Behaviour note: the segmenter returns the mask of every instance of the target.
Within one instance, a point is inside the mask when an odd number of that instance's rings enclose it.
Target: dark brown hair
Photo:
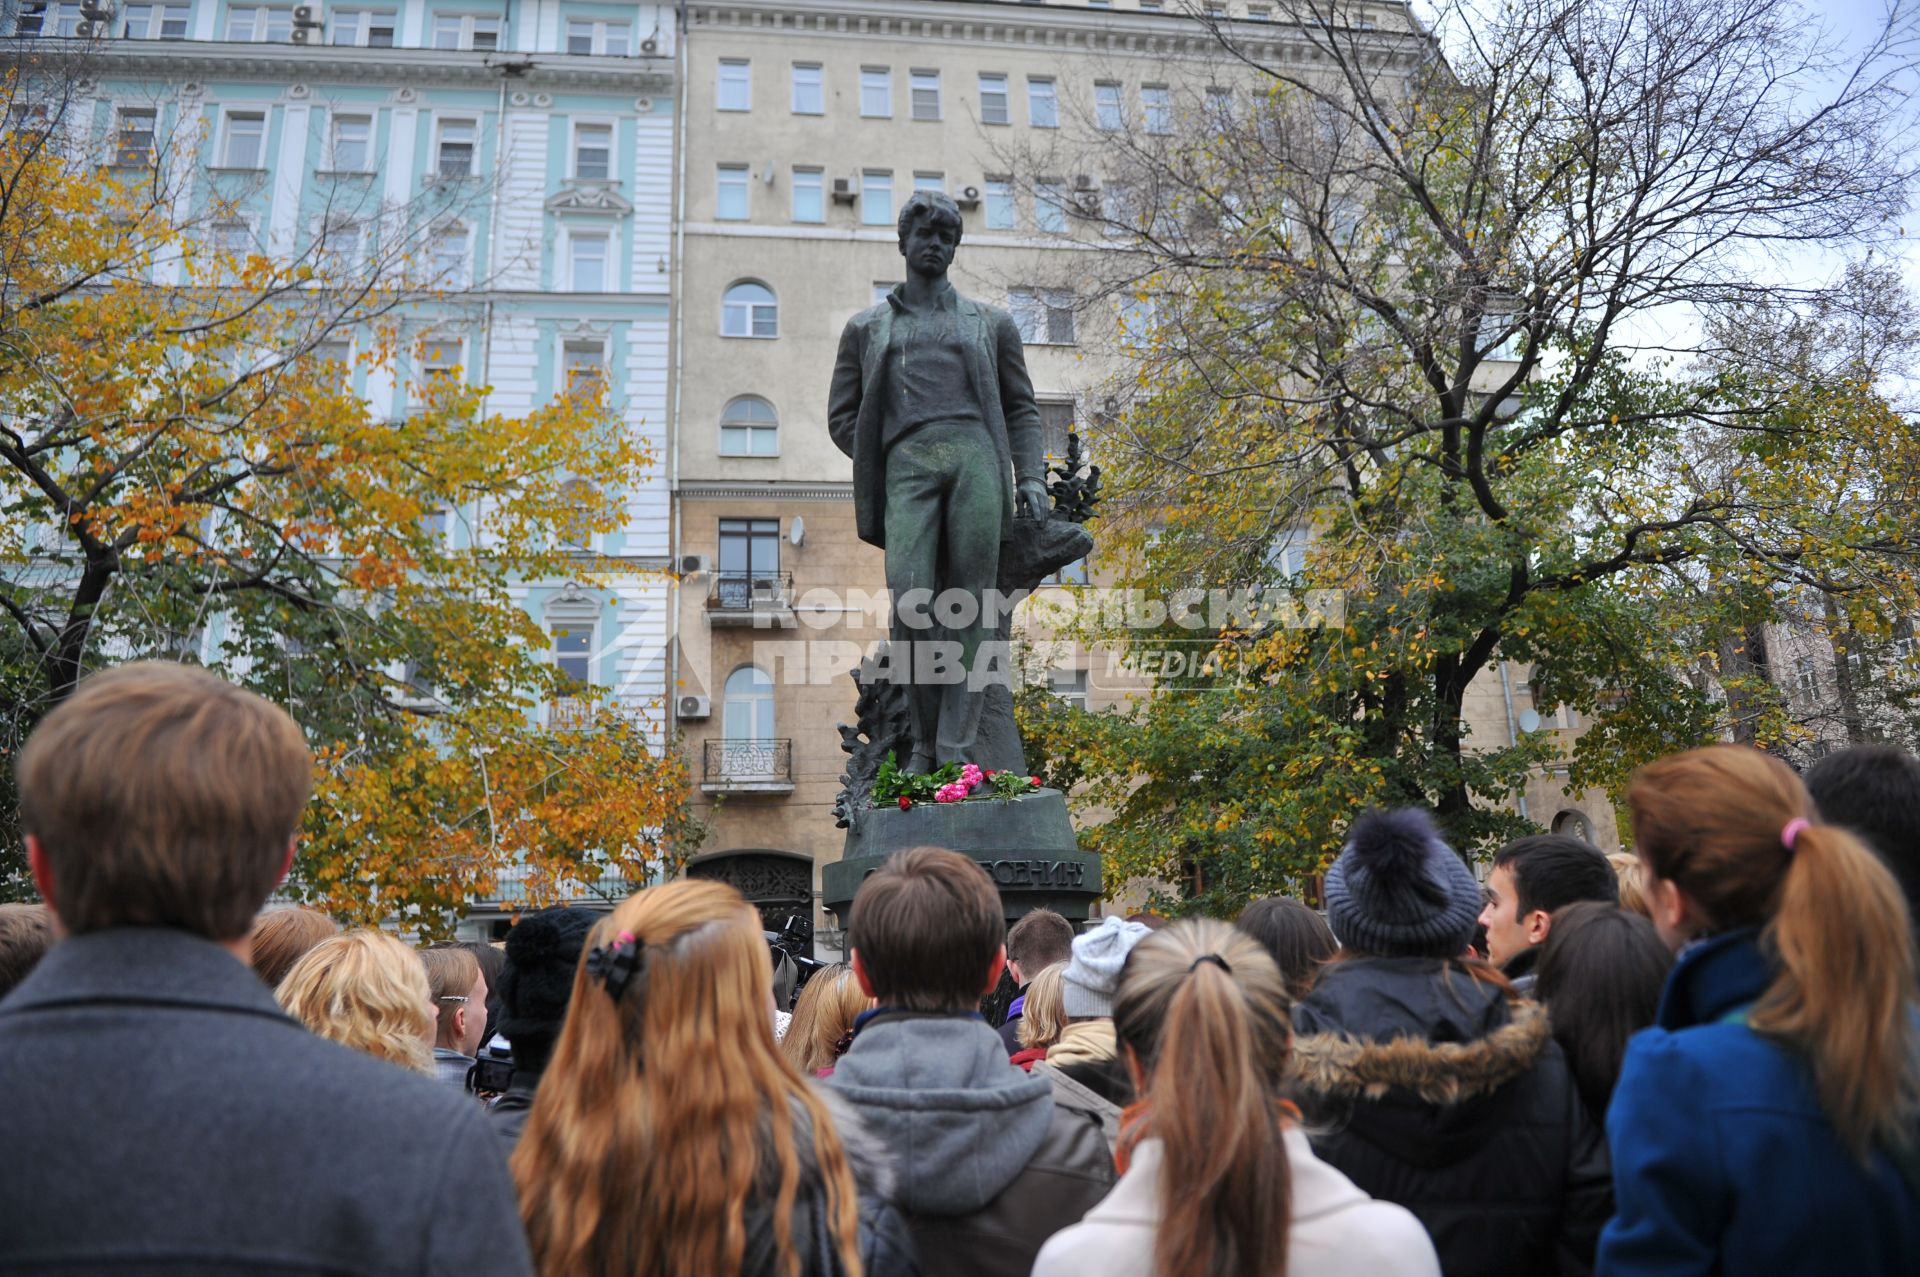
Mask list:
[[[1908,1029],[1908,1012],[1916,997],[1914,961],[1906,904],[1889,869],[1855,837],[1832,825],[1803,826],[1788,848],[1782,835],[1789,822],[1813,818],[1813,803],[1796,775],[1781,761],[1752,748],[1719,744],[1664,758],[1637,771],[1626,792],[1637,848],[1652,875],[1680,886],[1711,930],[1763,925],[1762,942],[1776,964],[1774,979],[1754,1005],[1747,1021],[1756,1032],[1775,1038],[1810,1062],[1823,1108],[1844,1142],[1863,1157],[1876,1136],[1903,1139],[1902,1119],[1920,1097]]]
[[[1289,998],[1279,969],[1256,939],[1215,919],[1182,919],[1141,940],[1128,955],[1115,992],[1115,1034],[1137,1055],[1146,1076],[1144,1118],[1121,1137],[1123,1154],[1145,1137],[1160,1140],[1163,1160],[1158,1189],[1160,1221],[1154,1239],[1153,1272],[1184,1277],[1241,1277],[1249,1273],[1285,1277],[1291,1212],[1291,1169],[1276,1095],[1287,1071],[1291,1042]]]
[[[125,926],[169,927],[225,942],[247,934],[257,911],[279,880],[312,785],[312,760],[297,724],[280,708],[197,667],[144,661],[91,676],[41,722],[20,754],[17,773],[22,828],[41,842],[51,870],[53,907],[70,933]]]
[[[1029,982],[1038,971],[1057,962],[1065,961],[1070,955],[1074,931],[1072,923],[1053,910],[1037,907],[1020,918],[1007,930],[1006,943],[1008,960],[1019,964]]]
[[[1603,1121],[1632,1034],[1652,1024],[1673,956],[1648,918],[1610,904],[1586,900],[1556,910],[1538,959],[1535,994],[1547,1006],[1555,1038],[1560,1044],[1586,1106],[1597,1121]]]
[[[340,926],[325,914],[303,907],[268,909],[257,915],[251,933],[251,966],[268,988],[277,988],[298,959],[321,941],[340,933]]]
[[[51,912],[42,904],[0,903],[0,997],[4,997],[26,977],[55,942]]]
[[[1339,946],[1324,918],[1302,902],[1284,896],[1252,901],[1243,909],[1234,925],[1260,943],[1274,960],[1287,984],[1290,996],[1297,1000],[1306,995],[1319,968],[1337,952]]]
[[[879,1005],[923,1012],[965,1012],[978,1006],[986,978],[1006,935],[1001,903],[989,875],[975,861],[953,851],[924,847],[896,853],[862,883],[852,904],[847,936],[849,952],[858,954]]]

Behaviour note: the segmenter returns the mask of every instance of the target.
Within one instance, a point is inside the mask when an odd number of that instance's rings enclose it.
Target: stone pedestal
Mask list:
[[[1041,789],[1011,801],[977,800],[948,804],[917,804],[906,810],[884,807],[858,812],[849,826],[843,859],[822,869],[823,904],[847,924],[850,904],[861,882],[895,852],[923,845],[956,850],[981,863],[997,884],[1010,921],[1037,907],[1049,907],[1074,922],[1084,921],[1103,890],[1099,856],[1078,849],[1064,796],[1057,790]]]

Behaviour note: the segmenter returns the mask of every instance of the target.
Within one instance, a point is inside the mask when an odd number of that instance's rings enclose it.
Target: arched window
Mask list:
[[[774,739],[774,685],[770,677],[758,667],[749,665],[738,668],[728,677],[724,686],[722,731],[727,741],[768,741]]]
[[[742,281],[729,286],[724,295],[722,333],[727,336],[765,338],[777,338],[778,308],[774,293],[764,285],[754,281]]]
[[[749,395],[735,398],[728,403],[721,414],[719,453],[731,456],[777,456],[779,451],[778,420],[773,406],[763,398]]]
[[[1577,809],[1567,808],[1560,811],[1552,818],[1550,829],[1552,833],[1568,836],[1592,844],[1597,844],[1593,822],[1585,813]]]

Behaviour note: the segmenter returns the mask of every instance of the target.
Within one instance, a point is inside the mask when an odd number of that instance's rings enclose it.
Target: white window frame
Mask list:
[[[328,123],[328,164],[330,171],[362,173],[374,171],[374,142],[375,118],[371,112],[343,111],[330,111]],[[355,122],[365,126],[366,134],[364,142],[365,161],[362,165],[348,167],[341,162],[340,151],[340,127],[343,122]]]
[[[370,227],[368,223],[353,218],[321,216],[315,223],[316,242],[314,256],[317,264],[324,269],[351,271],[359,269],[365,263]],[[351,250],[343,254],[336,237],[347,231],[353,232]]]
[[[1171,89],[1165,84],[1147,84],[1140,88],[1145,131],[1150,134],[1163,135],[1172,133],[1174,111]]]
[[[794,166],[791,171],[790,193],[790,220],[799,224],[824,224],[827,204],[827,181],[824,168],[813,166]],[[816,216],[806,217],[801,215],[800,200],[801,194],[808,189],[812,191]]]
[[[270,42],[291,42],[293,27],[293,6],[267,5],[241,5],[228,7],[224,29],[226,41],[247,43]],[[246,22],[247,30],[243,33],[235,32],[243,14],[247,16]]]
[[[158,153],[159,123],[159,110],[157,105],[116,105],[113,114],[113,130],[109,145],[109,165],[113,167],[132,168],[145,168],[153,163]],[[125,126],[129,115],[146,116],[146,146],[136,154],[128,146],[129,132]],[[141,136],[136,132],[130,136]]]
[[[730,221],[743,222],[751,220],[753,175],[751,165],[736,163],[721,163],[716,165],[716,178],[714,216],[716,221]],[[725,211],[726,205],[724,194],[729,188],[737,186],[742,197],[739,215],[730,215]],[[739,178],[737,182],[727,180],[735,177]]]
[[[773,340],[779,337],[779,304],[778,293],[762,279],[744,277],[732,281],[723,289],[720,335],[744,340]],[[753,286],[764,290],[771,300],[732,301],[729,297],[735,289],[744,286]],[[754,331],[763,309],[771,311],[773,332],[761,333]],[[729,313],[738,309],[744,320],[744,331],[729,332]]]
[[[566,291],[603,293],[615,291],[616,259],[616,242],[611,230],[569,228],[563,236],[562,252],[565,269]],[[600,262],[601,278],[599,288],[589,288],[580,280],[578,247],[597,242],[603,250]]]
[[[33,0],[22,4],[15,18],[13,34],[20,38],[74,38],[76,28],[83,18],[78,0],[50,0],[46,3],[36,5]],[[32,31],[26,29],[26,20],[30,17],[38,20]]]
[[[983,220],[985,228],[991,230],[1011,230],[1017,228],[1018,216],[1012,179],[1003,177],[988,177],[983,180]]]
[[[328,13],[328,43],[342,47],[395,47],[399,31],[399,18],[396,10],[380,8],[330,9]],[[385,30],[386,37],[383,43],[375,43],[373,37],[376,30]],[[352,33],[350,40],[340,38],[350,26]]]
[[[471,227],[463,223],[453,222],[433,228],[429,234],[427,244],[428,279],[434,288],[471,288],[473,272],[474,235]],[[450,273],[442,269],[442,255],[439,250],[439,244],[457,235],[461,242],[460,258]]]
[[[452,384],[459,384],[465,380],[464,374],[468,367],[467,356],[467,335],[463,333],[456,336],[424,335],[416,341],[414,348],[414,370],[413,383],[417,392],[416,403],[425,401],[425,392],[436,374],[435,370],[448,376]],[[429,360],[430,351],[444,351],[451,347],[452,358],[440,357]]]
[[[561,334],[558,341],[556,366],[558,373],[556,384],[558,392],[564,394],[572,393],[577,383],[591,377],[605,384],[610,382],[611,374],[609,351],[610,341],[604,337]],[[574,363],[573,356],[578,353],[586,353],[590,348],[598,354],[591,362]]]
[[[919,122],[940,122],[943,117],[940,73],[938,69],[922,68],[911,68],[909,74],[909,119]],[[931,94],[930,106],[923,110],[922,94]]]
[[[742,58],[721,58],[717,61],[714,102],[716,111],[734,113],[751,112],[752,88],[751,60]]]
[[[128,6],[123,10],[121,30],[122,37],[127,39],[182,40],[189,38],[191,31],[191,5],[180,3],[148,3]],[[136,35],[133,28],[135,10],[142,10],[143,30]],[[166,29],[169,24],[177,24],[177,31],[170,35]]]
[[[984,125],[1006,126],[1011,124],[1011,105],[1009,77],[1005,73],[981,72],[978,76],[978,88],[980,123]],[[997,109],[990,109],[992,103],[997,97]]]
[[[909,193],[909,198],[914,193],[925,192],[948,194],[948,188],[945,173],[936,171],[915,171],[912,175],[912,188]]]
[[[1066,182],[1059,179],[1041,179],[1034,184],[1035,225],[1040,232],[1051,234],[1065,234],[1068,230],[1068,218],[1072,203]]]
[[[427,26],[427,46],[437,50],[497,52],[504,48],[507,36],[506,21],[504,13],[438,10],[429,15]],[[450,21],[455,24],[451,32],[452,44],[441,43],[446,24]],[[492,43],[483,45],[477,41],[483,31],[493,36]]]
[[[263,171],[266,167],[270,118],[269,108],[264,105],[222,106],[220,114],[220,137],[215,153],[219,161],[217,168],[242,171]],[[236,119],[255,120],[259,121],[258,154],[254,164],[235,164],[232,152],[234,133],[233,127]]]
[[[1027,101],[1029,112],[1030,127],[1058,129],[1059,125],[1059,103],[1057,78],[1050,76],[1027,76]],[[1044,113],[1035,109],[1040,102],[1046,104]]]
[[[618,125],[611,117],[585,116],[572,118],[569,123],[568,164],[569,178],[579,181],[617,181],[619,176],[616,164]],[[605,164],[606,172],[597,176],[581,173],[581,134],[584,129],[606,129]]]
[[[797,115],[819,116],[825,114],[825,80],[823,64],[818,62],[793,62],[790,68],[790,113]],[[810,107],[803,105],[802,96],[804,90],[810,90],[814,97],[814,105]],[[810,83],[806,77],[809,73],[811,77]]]
[[[585,678],[574,680],[578,686],[588,688],[596,686],[593,680],[597,651],[597,621],[585,619],[549,619],[546,626],[548,637],[548,652],[550,661],[555,668],[565,674],[558,645],[559,631],[586,631]],[[564,698],[568,695],[568,686],[563,684],[557,695]]]
[[[434,117],[432,164],[428,174],[431,179],[453,180],[478,176],[480,172],[480,124],[477,117],[470,115],[449,115]],[[448,173],[445,167],[446,130],[451,126],[463,126],[471,130],[471,139],[464,144],[470,148],[467,168],[464,173]]]
[[[562,33],[563,51],[572,56],[605,56],[624,57],[633,55],[633,22],[574,16],[565,19]],[[584,37],[588,47],[584,51],[574,49],[573,44],[578,33],[577,28],[585,28]],[[617,52],[612,48],[616,33],[619,38]]]
[[[1077,344],[1077,324],[1072,293],[1061,290],[1032,287],[1020,287],[1009,290],[1008,309],[1021,333],[1023,345],[1073,346]],[[1054,317],[1064,313],[1067,335],[1063,338],[1056,335]]]
[[[778,408],[763,395],[743,394],[732,397],[724,405],[718,419],[718,434],[716,438],[717,455],[725,457],[774,458],[780,456],[780,422]],[[730,423],[728,415],[735,407],[748,401],[763,403],[774,418],[771,422],[739,420]],[[729,448],[726,442],[728,429],[747,431],[748,447],[744,450]],[[764,450],[755,446],[756,440],[762,435],[771,437],[772,447]]]
[[[860,71],[860,108],[859,113],[862,118],[893,118],[894,112],[891,67],[864,65]],[[877,105],[885,109],[870,109]]]
[[[862,170],[860,180],[860,212],[861,224],[869,226],[894,226],[898,213],[893,185],[893,170]],[[886,201],[885,215],[875,215],[872,211],[874,205],[869,193],[884,190]]]
[[[1125,128],[1125,102],[1124,85],[1115,81],[1095,81],[1095,115],[1096,129],[1103,132],[1120,131]]]

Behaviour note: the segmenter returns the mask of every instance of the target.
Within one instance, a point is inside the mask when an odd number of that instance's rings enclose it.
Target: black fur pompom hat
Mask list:
[[[580,908],[553,907],[521,917],[505,940],[506,964],[502,972],[500,994],[502,1005],[499,1028],[512,1046],[516,1067],[530,1072],[543,1068],[562,1026],[580,956],[589,933],[602,914]]]
[[[1377,956],[1459,957],[1467,950],[1482,907],[1482,890],[1463,860],[1447,845],[1428,812],[1409,808],[1389,812],[1373,811],[1364,814],[1353,824],[1346,847],[1326,875],[1324,890],[1329,926],[1345,948]]]

